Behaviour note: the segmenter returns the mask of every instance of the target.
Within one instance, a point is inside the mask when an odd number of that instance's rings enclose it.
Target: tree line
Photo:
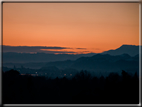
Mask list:
[[[137,73],[136,73],[132,76],[127,73],[127,72],[122,70],[121,76],[116,73],[111,73],[106,77],[103,76],[99,77],[93,76],[88,72],[83,70],[70,79],[66,78],[66,77],[53,79],[39,76],[40,77],[35,77],[28,75],[21,75],[18,71],[11,69],[13,70],[5,71],[7,72],[2,72],[2,103],[5,104],[138,104],[139,102],[139,79]]]

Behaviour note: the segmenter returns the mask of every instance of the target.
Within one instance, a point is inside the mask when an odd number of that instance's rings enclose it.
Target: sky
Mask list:
[[[62,49],[53,48],[41,49],[41,51],[52,51],[56,53],[66,51],[69,55],[69,53],[74,52],[77,54],[84,53],[100,53],[111,49],[115,49],[119,47],[124,44],[133,45],[139,45],[139,3],[3,3],[3,45],[14,46],[30,46],[53,47],[67,47]]]

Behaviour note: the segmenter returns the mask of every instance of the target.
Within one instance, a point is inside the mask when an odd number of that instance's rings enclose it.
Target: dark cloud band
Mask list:
[[[48,47],[44,46],[9,46],[3,45],[2,48],[2,52],[10,52],[25,53],[35,53],[39,52],[52,54],[57,53],[62,54],[66,54],[70,53],[71,55],[71,53],[74,54],[78,52],[72,51],[75,49],[68,47],[64,47],[54,46],[50,47],[52,46]],[[71,51],[67,51],[66,49],[73,49]],[[85,48],[75,48],[78,49],[87,49]]]
[[[57,46],[53,47],[49,47],[39,46],[7,46],[3,45],[2,47],[2,51],[5,52],[27,52],[25,53],[32,52],[44,52],[44,51],[40,49],[54,49],[52,50],[56,49],[60,50],[61,49],[71,49],[67,47],[55,47]]]

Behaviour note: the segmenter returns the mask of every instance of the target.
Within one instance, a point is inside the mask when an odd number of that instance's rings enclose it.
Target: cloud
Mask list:
[[[84,52],[91,52],[89,51],[81,51]]]
[[[91,53],[88,51],[83,51],[84,49],[86,50],[86,48],[74,48],[66,47],[52,46],[47,47],[45,46],[9,46],[3,45],[2,50],[2,52],[10,52],[25,53],[32,53],[30,54],[35,53],[41,53],[56,54],[76,54]]]
[[[78,49],[83,49],[84,50],[85,49],[86,51],[86,48],[75,48]]]
[[[76,54],[76,52],[70,51],[46,51],[43,53],[55,54]]]
[[[56,49],[60,50],[65,49],[71,49],[67,47],[59,47],[55,46],[51,47],[41,46],[9,46],[3,45],[2,47],[2,51],[5,52],[15,52],[24,53],[28,53],[41,52],[46,52],[41,49],[51,49],[49,50],[53,49],[52,50]]]

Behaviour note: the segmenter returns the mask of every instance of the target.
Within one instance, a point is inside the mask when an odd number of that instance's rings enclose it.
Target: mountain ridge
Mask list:
[[[114,56],[107,54],[97,54],[90,57],[81,57],[75,60],[68,60],[60,61],[48,62],[43,65],[38,69],[35,71],[41,73],[45,73],[51,76],[55,75],[54,76],[66,74],[74,74],[79,71],[84,70],[86,70],[98,76],[101,76],[101,74],[104,74],[105,76],[111,72],[117,72],[119,75],[123,69],[124,70],[132,74],[136,71],[138,72],[139,70],[139,57],[138,55],[134,56],[133,57],[127,54],[118,55]],[[5,70],[7,69],[9,68],[5,68]]]
[[[115,55],[128,54],[131,56],[134,56],[138,54],[139,52],[139,46],[135,45],[130,45],[124,44],[122,45],[118,48],[117,49],[113,49],[106,51],[105,51],[100,54],[106,54]]]
[[[3,60],[2,62],[3,64],[10,63],[37,63],[46,62],[44,63],[49,62],[59,61],[70,60],[74,60],[78,59],[79,61],[79,58],[84,57],[92,57],[92,59],[94,55],[104,54],[107,56],[105,57],[110,57],[110,55],[117,56],[115,55],[119,55],[128,54],[127,56],[130,55],[130,56],[134,56],[138,54],[139,54],[139,46],[131,45],[127,45],[125,44],[114,50],[110,50],[102,52],[103,53],[97,53],[99,54],[95,53],[81,54],[74,55],[70,54],[59,54],[55,55],[57,54],[41,53],[31,53],[33,54],[28,53],[24,53],[8,52],[4,52],[2,55]]]

